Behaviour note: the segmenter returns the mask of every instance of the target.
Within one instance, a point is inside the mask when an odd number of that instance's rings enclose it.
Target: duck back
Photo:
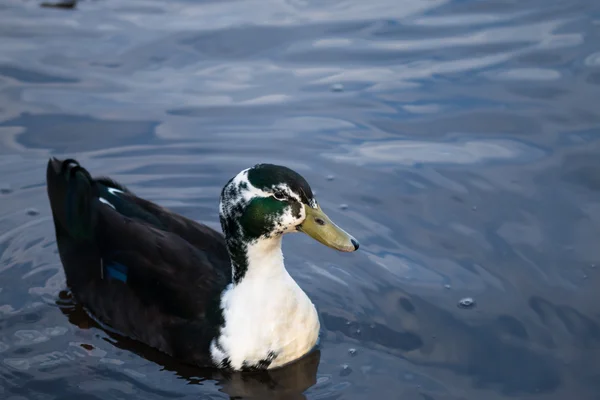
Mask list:
[[[69,159],[63,161],[51,158],[47,168],[47,190],[54,221],[57,244],[67,283],[77,301],[81,303],[96,320],[121,334],[133,338],[190,363],[205,366],[212,365],[209,348],[211,340],[217,335],[223,322],[223,314],[220,305],[220,295],[231,281],[231,265],[224,238],[219,232],[138,197],[122,185],[108,178],[94,178],[77,161]]]

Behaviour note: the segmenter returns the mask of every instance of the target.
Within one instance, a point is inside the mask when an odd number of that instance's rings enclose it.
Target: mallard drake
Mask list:
[[[302,232],[332,248],[346,252],[356,251],[360,245],[353,237],[334,224],[320,208],[307,181],[300,175],[287,167],[269,164],[259,164],[244,170],[228,181],[221,191],[219,213],[223,234],[205,225],[193,221],[137,196],[124,186],[107,177],[94,178],[75,160],[50,158],[47,168],[47,189],[54,222],[58,250],[65,272],[67,284],[76,300],[101,324],[123,335],[144,343],[187,363],[234,370],[271,369],[287,364],[307,354],[317,343],[320,326],[315,306],[286,270],[281,248],[282,238],[285,233]]]

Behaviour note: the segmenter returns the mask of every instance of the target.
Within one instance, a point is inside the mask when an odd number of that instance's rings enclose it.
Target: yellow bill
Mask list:
[[[353,252],[359,248],[359,243],[350,235],[331,221],[327,215],[319,207],[315,209],[307,205],[304,205],[306,216],[305,220],[297,229],[325,245],[340,251],[349,252]]]

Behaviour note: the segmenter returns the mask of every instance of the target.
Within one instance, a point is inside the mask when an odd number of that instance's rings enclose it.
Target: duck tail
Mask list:
[[[47,170],[47,190],[56,230],[57,237],[65,235],[78,241],[88,241],[93,239],[98,217],[94,201],[97,190],[93,179],[87,170],[80,166],[76,160],[72,159],[59,160],[53,157],[48,161]]]

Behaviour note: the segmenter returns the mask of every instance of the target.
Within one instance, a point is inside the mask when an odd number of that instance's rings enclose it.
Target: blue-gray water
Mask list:
[[[331,0],[233,0],[227,1],[101,0],[80,2],[74,10],[42,8],[36,0],[0,0],[0,399],[106,399],[225,398],[236,396],[323,399],[600,399],[600,301],[596,292],[600,283],[600,5],[597,0]],[[141,195],[218,229],[217,207],[220,188],[235,172],[259,162],[282,163],[299,171],[311,184],[326,212],[361,242],[360,252],[342,255],[298,234],[284,239],[287,268],[317,305],[323,325],[320,355],[268,379],[220,376],[176,364],[100,330],[61,294],[65,286],[45,190],[45,164],[50,155],[77,158],[94,173],[113,176]],[[466,296],[475,300],[475,308],[457,306]]]

